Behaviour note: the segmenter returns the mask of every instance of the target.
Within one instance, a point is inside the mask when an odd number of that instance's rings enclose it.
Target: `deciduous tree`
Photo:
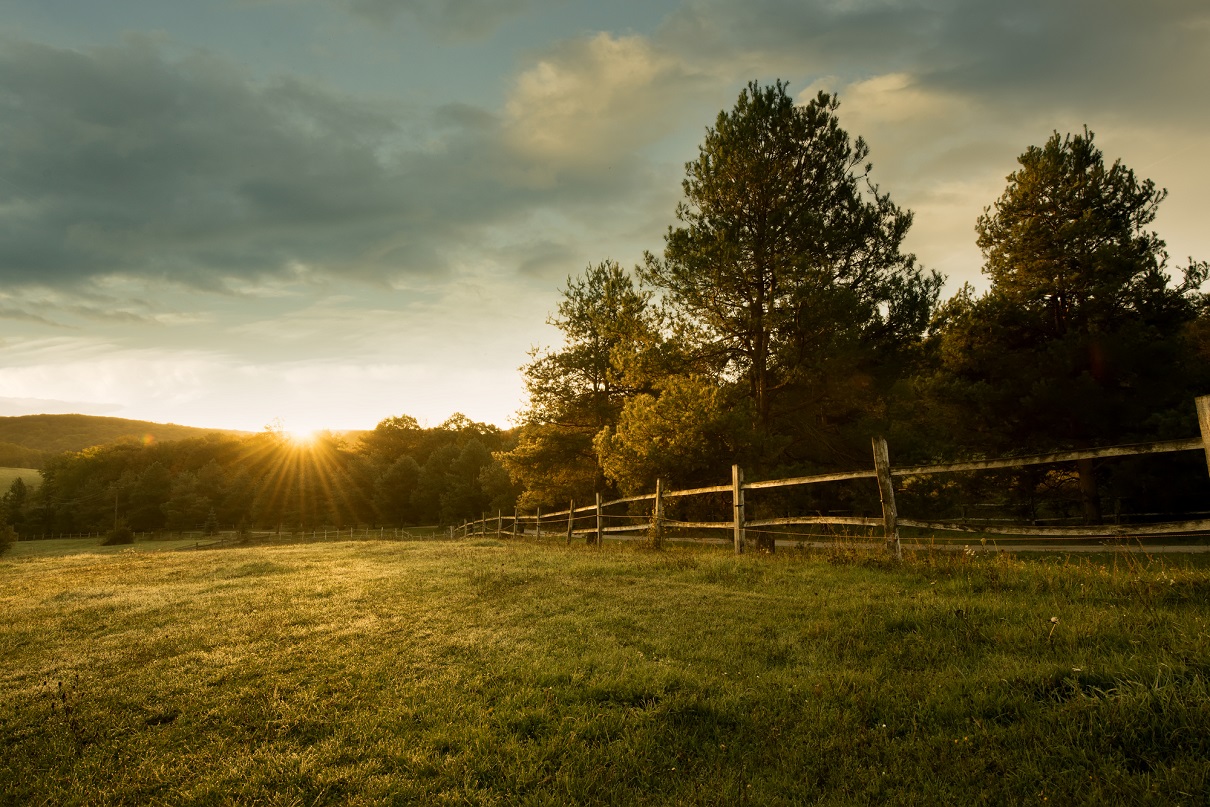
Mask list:
[[[584,500],[607,485],[593,448],[593,437],[605,427],[615,423],[625,399],[645,387],[643,355],[659,351],[660,339],[648,291],[636,286],[634,279],[615,262],[609,260],[587,268],[579,278],[569,278],[558,309],[548,322],[563,333],[564,343],[559,350],[535,351],[531,362],[523,368],[529,400],[516,448],[498,457],[513,479],[523,487],[522,506],[563,503],[572,498]]]

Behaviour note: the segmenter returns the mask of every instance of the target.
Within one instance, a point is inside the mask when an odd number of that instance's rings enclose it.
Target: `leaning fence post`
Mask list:
[[[595,501],[595,507],[596,525],[595,540],[597,547],[602,546],[603,538],[603,519],[601,494],[597,491]]]
[[[884,532],[888,550],[892,551],[897,559],[903,558],[897,521],[897,512],[887,442],[881,435],[871,438],[875,465],[883,512]]]
[[[1208,471],[1210,469],[1210,396],[1202,396],[1195,399],[1201,436],[1206,455]]]
[[[572,539],[574,525],[575,511],[575,502],[573,498],[569,502],[569,510],[566,534],[565,545],[569,546]]]
[[[734,527],[734,548],[735,554],[742,554],[745,542],[744,511],[743,471],[736,463],[732,468],[733,515]]]

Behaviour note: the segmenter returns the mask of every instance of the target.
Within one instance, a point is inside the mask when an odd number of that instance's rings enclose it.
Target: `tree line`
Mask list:
[[[869,146],[840,127],[837,97],[824,93],[799,106],[780,82],[748,85],[707,131],[696,159],[686,164],[683,195],[662,247],[630,271],[607,259],[569,278],[549,322],[561,332],[561,346],[535,350],[522,370],[529,397],[518,428],[507,432],[457,416],[436,428],[421,428],[411,416],[390,417],[352,446],[329,436],[304,448],[273,432],[246,438],[218,436],[150,446],[112,445],[52,458],[37,492],[16,484],[3,498],[2,516],[24,533],[96,530],[123,520],[133,529],[187,528],[203,524],[278,526],[450,523],[500,509],[551,507],[652,490],[657,478],[673,486],[713,485],[733,462],[764,478],[867,466],[873,433],[889,437],[899,464],[1185,437],[1198,432],[1192,397],[1210,392],[1210,298],[1202,291],[1210,266],[1193,258],[1171,270],[1164,241],[1150,228],[1167,193],[1117,161],[1107,164],[1090,131],[1053,136],[1021,154],[1003,192],[974,223],[988,288],[978,293],[970,284],[943,301],[944,279],[903,248],[914,217],[873,182]],[[995,494],[1036,518],[1036,501],[1055,492],[1073,497],[1085,522],[1099,522],[1106,489],[1119,501],[1128,489],[1135,511],[1188,508],[1205,494],[1195,477],[1138,461],[986,476],[983,481],[912,482],[903,495],[935,517],[960,501]],[[828,502],[803,499],[795,507],[868,508],[873,492],[839,489]],[[788,506],[775,496],[764,507]]]
[[[252,436],[213,435],[150,445],[127,441],[54,456],[44,464],[42,484],[32,490],[18,478],[0,500],[0,521],[8,523],[21,535],[102,532],[124,527],[134,531],[247,529],[304,530],[329,526],[448,524],[478,516],[490,508],[511,507],[517,492],[493,454],[511,448],[511,434],[457,414],[435,428],[424,428],[410,416],[390,417],[353,442],[328,433],[302,443],[274,429]]]
[[[974,223],[988,288],[980,294],[969,285],[942,301],[943,278],[903,249],[913,218],[872,181],[868,145],[840,128],[837,97],[825,93],[797,106],[780,81],[766,87],[752,82],[708,130],[697,158],[687,164],[676,225],[668,228],[662,249],[629,272],[608,259],[569,279],[550,322],[563,333],[563,346],[536,352],[523,370],[530,397],[515,448],[499,455],[528,507],[590,500],[594,494],[650,492],[658,477],[675,486],[717,483],[724,468],[735,462],[765,477],[868,466],[871,434],[888,435],[900,464],[1183,437],[1198,433],[1192,397],[1210,391],[1210,305],[1202,289],[1209,267],[1192,259],[1172,272],[1164,242],[1150,227],[1167,193],[1118,162],[1107,164],[1090,131],[1053,136],[1022,153],[1002,195]],[[1084,520],[1099,521],[1104,487],[1119,496],[1129,487],[1136,510],[1185,506],[1205,491],[1144,463],[1083,464],[1073,473],[1047,469],[989,481],[1024,504],[1060,487],[1077,497]],[[962,493],[914,485],[907,494],[935,510]]]

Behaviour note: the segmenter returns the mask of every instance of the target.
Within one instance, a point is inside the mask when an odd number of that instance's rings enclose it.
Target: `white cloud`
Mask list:
[[[632,157],[634,151],[658,139],[682,124],[680,117],[688,103],[704,88],[700,77],[687,69],[684,63],[667,52],[656,49],[647,38],[636,35],[615,37],[605,32],[563,43],[518,75],[506,104],[506,133],[512,146],[527,155],[545,160],[600,163]]]

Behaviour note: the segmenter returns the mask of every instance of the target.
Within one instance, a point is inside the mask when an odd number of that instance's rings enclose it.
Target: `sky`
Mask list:
[[[800,103],[822,90],[839,94],[841,126],[869,142],[874,180],[916,219],[906,245],[924,266],[944,273],[949,295],[967,281],[986,289],[974,232],[976,217],[1001,194],[1021,152],[1052,134],[1092,130],[1102,151],[1170,192],[1153,227],[1167,242],[1173,269],[1209,257],[1210,5],[1198,0],[595,0],[6,0],[0,20],[0,416],[73,412],[255,431],[275,422],[292,431],[362,429],[403,413],[435,426],[454,412],[507,428],[525,403],[521,367],[532,349],[558,344],[559,332],[545,323],[570,275],[609,258],[630,266],[663,247],[685,176],[708,127],[749,81],[785,80]]]

